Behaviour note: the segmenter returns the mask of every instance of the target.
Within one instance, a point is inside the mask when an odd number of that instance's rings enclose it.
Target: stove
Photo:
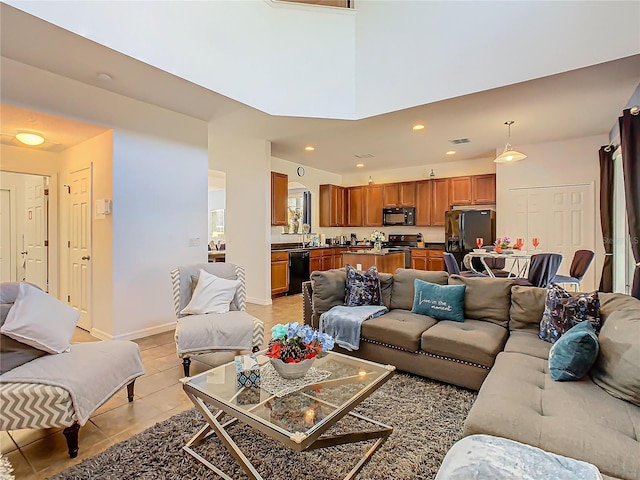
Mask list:
[[[422,242],[422,234],[418,233],[419,234],[390,234],[388,237],[388,241],[384,243],[384,247],[389,249],[391,251],[403,251],[405,254],[405,268],[411,268],[411,256],[410,249],[417,247],[419,242]]]

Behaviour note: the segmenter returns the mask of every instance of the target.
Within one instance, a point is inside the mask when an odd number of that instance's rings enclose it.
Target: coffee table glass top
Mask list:
[[[314,368],[331,372],[330,376],[323,380],[281,397],[272,394],[263,389],[253,388],[244,388],[236,389],[236,371],[234,362],[225,364],[190,378],[186,384],[198,391],[205,402],[210,399],[215,406],[223,408],[229,413],[236,411],[246,415],[262,424],[289,436],[298,433],[310,434],[320,428],[345,409],[350,409],[369,395],[393,375],[395,368],[333,352],[329,352],[325,357],[315,359]],[[269,362],[269,358],[263,355],[257,355],[258,362],[262,366]]]

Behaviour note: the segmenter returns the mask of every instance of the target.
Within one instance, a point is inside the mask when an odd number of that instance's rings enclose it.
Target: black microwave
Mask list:
[[[400,207],[396,208],[383,208],[383,226],[415,226],[415,207]]]

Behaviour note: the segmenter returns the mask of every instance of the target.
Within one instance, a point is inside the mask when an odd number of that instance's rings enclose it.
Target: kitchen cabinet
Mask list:
[[[444,226],[445,222],[445,212],[450,209],[449,189],[449,178],[438,179],[432,180],[431,224],[431,226]]]
[[[443,251],[438,250],[416,249],[411,249],[411,268],[420,270],[439,271],[445,271]]]
[[[271,252],[271,292],[272,296],[285,293],[289,290],[289,253],[285,251],[281,252]]]
[[[309,262],[310,266],[309,269],[310,273],[314,271],[324,271],[329,270],[333,268],[333,248],[325,248],[323,249],[314,249],[310,250],[309,258]]]
[[[349,248],[345,247],[335,247],[331,250],[333,250],[333,264],[332,268],[336,269],[344,267],[343,262],[343,258],[342,253],[350,251],[349,250]]]
[[[288,213],[287,209],[288,195],[288,175],[276,172],[271,172],[271,225],[276,226],[288,226]]]
[[[363,226],[382,226],[383,193],[383,185],[372,185],[364,187],[364,213]]]
[[[431,181],[427,180],[425,181],[416,182],[416,207],[415,220],[416,226],[431,226],[431,214],[432,192],[432,185]]]
[[[416,182],[401,182],[403,183],[385,184],[383,186],[383,207],[387,208],[398,207],[415,206],[416,202]]]
[[[471,177],[467,176],[462,177],[455,177],[450,179],[450,205],[468,205],[472,204],[472,182]]]
[[[487,174],[485,175],[478,175],[471,177],[472,204],[491,204],[496,203],[496,174]]]
[[[363,226],[364,198],[364,187],[359,186],[357,187],[350,187],[346,189],[346,210],[347,214],[346,223],[347,226]]]
[[[345,188],[334,185],[326,184],[319,186],[320,200],[320,214],[319,227],[338,227],[345,226]]]

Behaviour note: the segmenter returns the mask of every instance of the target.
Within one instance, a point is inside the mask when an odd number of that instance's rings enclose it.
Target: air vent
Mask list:
[[[359,159],[366,158],[374,158],[375,156],[375,155],[370,153],[366,153],[364,154],[357,154],[353,155],[357,158],[361,158]]]
[[[470,143],[472,139],[464,137],[466,138],[461,138],[449,140],[449,142],[456,145]]]

